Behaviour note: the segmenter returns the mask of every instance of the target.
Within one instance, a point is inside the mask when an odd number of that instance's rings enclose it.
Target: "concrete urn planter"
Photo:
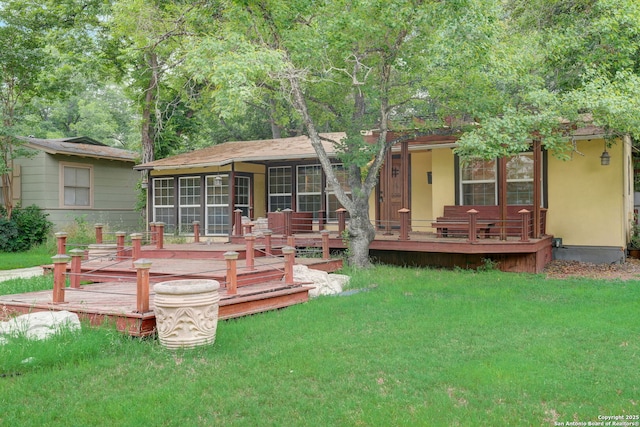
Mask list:
[[[219,282],[212,280],[177,280],[158,283],[154,286],[155,296],[154,300],[156,320],[156,326],[160,343],[167,348],[191,348],[202,345],[213,344],[217,328],[219,301]]]

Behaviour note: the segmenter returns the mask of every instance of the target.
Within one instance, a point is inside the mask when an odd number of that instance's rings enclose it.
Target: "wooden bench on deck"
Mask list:
[[[462,236],[468,236],[469,232],[469,222],[470,216],[468,211],[472,209],[477,210],[476,223],[476,230],[479,235],[487,238],[500,232],[500,206],[480,206],[476,205],[456,206],[449,205],[444,207],[444,215],[438,218],[432,223],[432,227],[436,229],[437,237]],[[507,236],[520,236],[522,233],[522,216],[519,212],[523,209],[529,210],[533,217],[533,206],[529,205],[509,205],[507,208],[507,215],[505,227]],[[541,209],[540,228],[541,234],[545,234],[546,218],[546,209]],[[530,221],[529,228],[529,235],[533,235],[533,221]]]

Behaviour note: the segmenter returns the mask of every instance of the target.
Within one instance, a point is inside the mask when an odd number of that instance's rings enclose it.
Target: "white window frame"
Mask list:
[[[180,234],[184,233],[193,232],[193,221],[201,221],[201,204],[202,196],[201,187],[202,177],[198,176],[186,176],[178,178],[178,225]],[[188,189],[197,189],[193,194],[182,194]],[[183,183],[188,181],[193,181],[197,182],[197,185],[183,185]],[[187,215],[183,212],[183,208],[187,210],[195,213]],[[183,224],[183,217],[187,216],[190,221]],[[183,198],[189,199],[183,204]]]
[[[59,162],[59,204],[61,208],[80,209],[93,209],[94,203],[94,174],[93,165],[89,164],[66,162]],[[84,187],[66,185],[65,178],[65,168],[84,169],[89,171],[89,187]],[[89,204],[88,205],[66,204],[65,195],[65,188],[88,188],[89,194],[88,200]]]
[[[234,209],[241,209],[248,215],[250,209],[251,199],[251,178],[248,176],[240,175],[236,175],[234,185],[235,185],[234,192]],[[246,188],[246,203],[240,203],[238,199],[239,199],[239,195],[238,188]],[[244,197],[244,194],[241,195]]]
[[[464,206],[464,184],[474,184],[493,183],[494,187],[494,199],[493,204],[497,206],[498,200],[498,169],[497,171],[498,163],[497,159],[493,159],[494,163],[494,179],[478,180],[462,180],[463,172],[464,172],[462,163],[460,163],[459,174],[459,182],[460,180],[459,189],[459,204]],[[509,171],[507,169],[507,176],[506,181],[507,185],[511,183],[519,183],[524,182],[533,184],[534,176],[527,178],[508,178]],[[512,158],[516,156],[522,156],[530,158],[533,160],[533,152],[523,152],[507,158],[507,162]],[[530,203],[522,204],[522,206],[533,205],[533,199]],[[541,163],[540,167],[542,170],[543,166]],[[540,198],[543,198],[542,193]],[[509,196],[507,193],[507,199]]]
[[[315,217],[317,210],[315,212],[313,211],[302,210],[300,200],[302,196],[318,196],[320,204],[318,210],[321,209],[323,192],[322,186],[323,180],[323,172],[322,168],[320,164],[312,164],[308,165],[300,165],[296,166],[296,201],[297,211],[302,212],[313,212]],[[301,175],[300,173],[301,169],[307,169],[309,168],[319,169],[320,172],[319,177],[320,181],[318,184],[318,191],[300,191],[301,180],[300,179]],[[306,174],[301,176],[307,176]]]
[[[464,166],[462,162],[460,162],[459,173],[460,184],[459,185],[459,192],[460,196],[459,205],[465,205],[464,200],[464,186],[470,184],[488,184],[493,183],[494,189],[494,205],[497,201],[497,164],[498,162],[493,158],[494,163],[493,167],[494,171],[494,179],[467,180],[463,180]],[[472,161],[484,161],[484,159],[475,159]]]
[[[272,201],[272,197],[289,197],[290,203],[289,208],[292,208],[293,196],[293,178],[292,173],[293,169],[292,166],[278,166],[274,167],[269,167],[268,171],[269,175],[268,180],[268,209],[270,213],[282,207],[274,207]],[[274,193],[271,192],[272,186],[271,179],[274,174],[274,170],[285,171],[282,175],[277,176],[289,176],[289,191],[281,193],[274,192]]]
[[[205,235],[228,235],[230,230],[229,215],[229,199],[230,195],[229,182],[229,175],[223,174],[205,176]],[[226,218],[226,223],[218,224],[210,224],[209,219],[211,212],[215,216],[217,212],[223,211],[222,217]],[[220,185],[216,185],[216,176],[220,181]],[[220,189],[220,193],[216,193],[215,189]],[[211,203],[209,202],[210,196],[212,199]],[[226,187],[226,193],[223,191]],[[210,180],[213,183],[210,185]],[[212,232],[210,229],[213,227]]]
[[[153,200],[153,222],[160,222],[157,213],[157,209],[169,209],[172,213],[173,220],[171,224],[165,223],[165,232],[168,232],[174,229],[175,223],[175,197],[176,191],[174,177],[158,177],[152,179],[153,185],[153,192],[152,196]],[[164,196],[159,196],[161,200],[164,199],[163,201],[170,201],[172,204],[157,204],[156,193],[159,187],[158,184],[160,182],[165,182],[170,184],[170,186],[161,187],[166,189],[171,188],[173,193],[170,197]]]
[[[343,164],[333,164],[332,167],[333,168],[339,183],[343,186],[347,195],[351,195],[351,190],[348,186],[348,170],[345,169]],[[336,210],[330,208],[330,197],[333,196],[335,197],[335,193],[330,185],[327,185],[325,190],[326,208],[326,216],[327,222],[337,222],[337,215]],[[337,203],[342,207],[341,203],[336,199]],[[340,180],[340,175],[342,175],[344,179]]]

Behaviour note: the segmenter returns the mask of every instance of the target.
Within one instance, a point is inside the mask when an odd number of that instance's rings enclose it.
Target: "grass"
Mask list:
[[[8,270],[22,268],[32,267],[49,264],[52,262],[51,258],[55,255],[56,251],[55,245],[46,243],[33,247],[28,251],[12,253],[13,252],[0,252],[0,270]]]
[[[68,333],[41,343],[15,339],[0,348],[0,373],[10,374],[0,378],[0,425],[55,426],[59,425],[132,426],[286,425],[439,426],[464,425],[552,425],[556,422],[595,422],[599,415],[634,415],[640,413],[640,334],[638,328],[639,282],[583,280],[548,280],[536,275],[377,267],[373,270],[352,272],[352,287],[370,289],[347,296],[324,297],[283,310],[219,323],[216,344],[189,351],[168,351],[152,339],[130,339],[109,328],[84,328],[80,334]],[[27,281],[16,281],[14,287],[27,286]]]

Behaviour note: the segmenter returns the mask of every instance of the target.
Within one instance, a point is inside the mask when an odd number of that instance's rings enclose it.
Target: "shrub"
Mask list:
[[[3,217],[0,217],[0,252],[12,252],[15,250],[13,248],[17,239],[19,232],[16,224],[12,221],[10,221]]]
[[[13,210],[11,221],[4,218],[0,219],[0,251],[7,252],[16,252],[25,251],[36,245],[40,244],[46,241],[52,228],[53,224],[47,220],[48,214],[44,213],[39,207],[32,205],[25,208],[17,207]]]

